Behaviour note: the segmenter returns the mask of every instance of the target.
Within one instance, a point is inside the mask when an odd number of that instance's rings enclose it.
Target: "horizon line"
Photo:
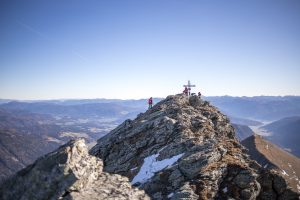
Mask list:
[[[1,98],[0,96],[0,100],[9,101],[60,101],[79,100],[141,100],[148,99],[148,97],[138,98],[107,98],[103,97],[91,98],[52,98],[46,99],[48,98],[42,99],[26,99],[8,98]],[[227,97],[242,98],[246,98],[265,97],[300,97],[300,95],[259,95],[249,96],[241,95],[243,96],[235,95],[210,95],[208,96],[202,95],[202,97]],[[155,99],[163,99],[167,97],[167,96],[165,97],[152,97]],[[178,94],[173,94],[176,95]],[[170,96],[169,94],[168,96]]]

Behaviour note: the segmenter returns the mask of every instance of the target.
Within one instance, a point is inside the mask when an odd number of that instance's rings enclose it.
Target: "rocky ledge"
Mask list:
[[[5,200],[20,199],[24,200],[59,199],[87,199],[91,200],[96,199],[149,199],[143,191],[132,187],[127,178],[122,176],[103,172],[103,162],[98,158],[89,155],[87,147],[85,144],[83,139],[74,140],[62,146],[57,150],[40,158],[33,164],[20,171],[1,185],[0,190],[0,199]]]
[[[102,159],[104,163],[104,171],[115,173],[128,177],[134,185],[143,189],[154,199],[298,199],[300,195],[290,190],[283,178],[275,172],[264,169],[257,163],[249,158],[245,149],[236,138],[234,130],[226,116],[213,106],[195,96],[189,97],[182,95],[177,95],[168,97],[146,112],[140,115],[134,120],[127,120],[104,137],[99,139],[97,145],[91,149],[90,153]]]

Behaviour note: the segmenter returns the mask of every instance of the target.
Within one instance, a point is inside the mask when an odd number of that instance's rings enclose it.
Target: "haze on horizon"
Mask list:
[[[1,0],[0,5],[0,98],[13,99],[49,99],[106,98],[135,99],[151,96],[164,97],[170,94],[180,93],[188,80],[197,85],[195,92],[200,91],[206,96],[214,96],[229,95],[233,96],[288,95],[300,95],[300,1],[294,0],[239,1],[235,0],[224,1],[218,0],[214,1],[194,0],[187,1],[171,0],[136,1],[130,0],[92,1],[48,0],[44,1],[32,0]]]

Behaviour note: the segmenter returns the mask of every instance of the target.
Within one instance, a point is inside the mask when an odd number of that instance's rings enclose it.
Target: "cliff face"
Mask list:
[[[131,183],[143,189],[154,199],[225,199],[229,198],[240,199],[297,199],[299,195],[289,190],[283,178],[274,172],[267,171],[254,161],[250,160],[244,148],[238,141],[235,136],[234,130],[227,118],[214,107],[194,96],[189,98],[182,95],[177,95],[168,97],[146,112],[139,115],[134,121],[127,120],[113,131],[99,140],[96,146],[91,149],[90,153],[102,159],[104,163],[104,171],[120,174],[129,177]]]
[[[110,199],[149,199],[143,191],[132,188],[127,178],[119,175],[113,175],[102,171],[103,167],[103,162],[99,159],[88,154],[88,151],[83,139],[74,140],[62,146],[57,150],[40,158],[33,164],[20,171],[15,175],[6,181],[0,188],[0,199],[6,200],[17,199],[30,200],[39,199]]]

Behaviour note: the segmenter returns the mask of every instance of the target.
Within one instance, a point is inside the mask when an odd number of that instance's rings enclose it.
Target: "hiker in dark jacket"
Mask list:
[[[201,92],[198,92],[198,96],[201,100]]]

